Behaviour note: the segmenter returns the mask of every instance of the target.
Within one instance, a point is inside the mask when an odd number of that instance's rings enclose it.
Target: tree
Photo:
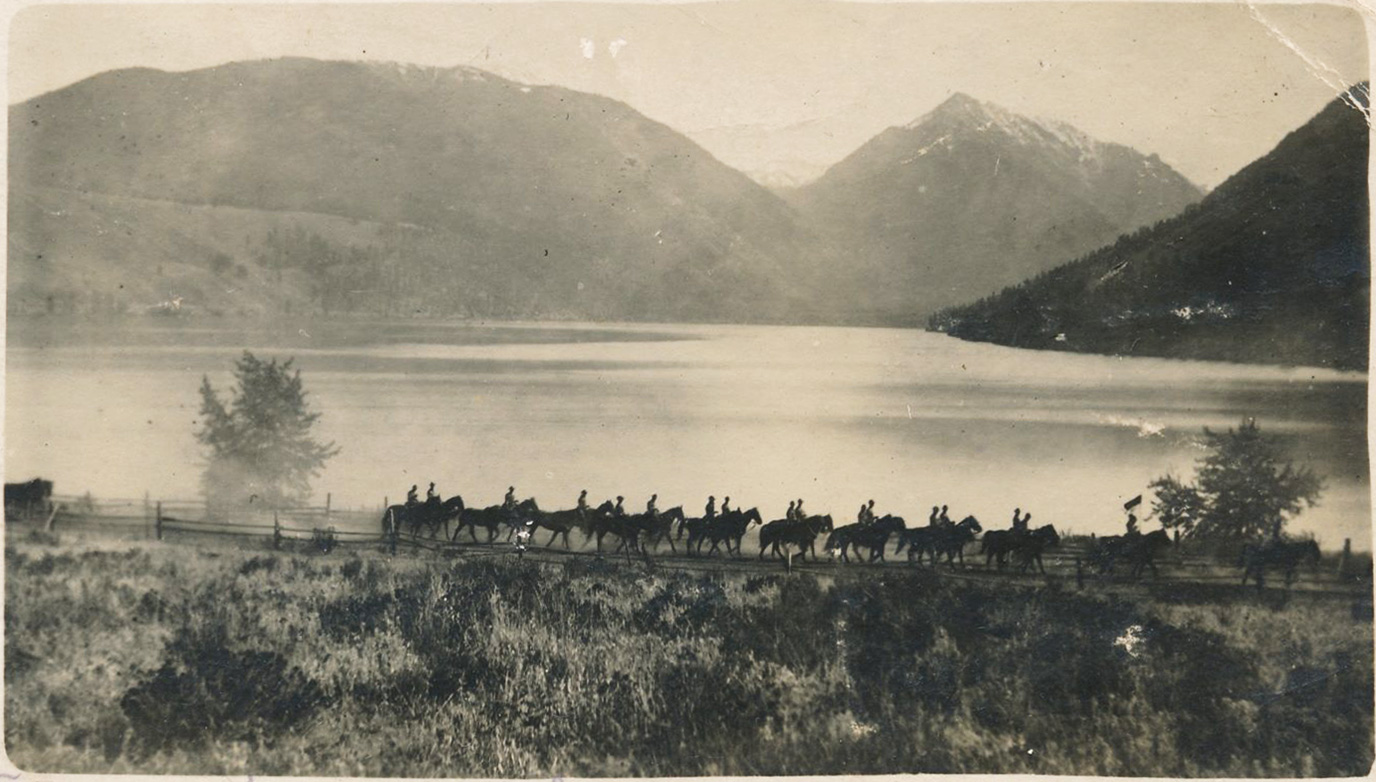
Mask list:
[[[292,368],[293,358],[279,364],[276,359],[264,362],[246,350],[235,366],[235,388],[227,405],[204,376],[202,384],[201,428],[196,434],[198,441],[209,449],[209,459],[201,481],[208,505],[214,513],[246,506],[276,508],[298,504],[308,497],[310,480],[318,475],[325,462],[339,452],[334,443],[321,444],[310,433],[320,414],[309,410],[299,371]]]
[[[1263,435],[1254,419],[1247,419],[1236,429],[1220,432],[1204,429],[1204,443],[1207,453],[1197,463],[1196,484],[1187,484],[1168,474],[1157,479],[1150,484],[1156,495],[1153,506],[1155,514],[1167,528],[1177,528],[1191,537],[1218,539],[1245,539],[1280,533],[1286,522],[1306,508],[1315,506],[1323,488],[1323,479],[1306,466],[1297,467],[1284,458],[1283,449],[1275,437]]]

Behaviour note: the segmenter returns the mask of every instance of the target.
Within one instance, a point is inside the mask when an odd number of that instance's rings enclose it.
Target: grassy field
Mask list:
[[[443,561],[336,552],[327,556],[92,540],[51,541],[14,534],[6,546],[5,741],[12,762],[32,772],[472,776],[804,774],[919,772],[1019,772],[1060,774],[1297,776],[1365,774],[1372,764],[1373,656],[1370,602],[1272,591],[1224,601],[1205,588],[1133,598],[1054,588],[960,582],[923,572],[871,572],[833,582],[805,574],[693,574],[594,560],[545,565],[495,556]]]

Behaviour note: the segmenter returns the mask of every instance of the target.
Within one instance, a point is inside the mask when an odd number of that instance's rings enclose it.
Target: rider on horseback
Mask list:
[[[613,512],[616,517],[626,517],[626,512],[623,506],[624,497],[619,495],[616,499],[616,503]]]
[[[1126,535],[1131,536],[1137,536],[1141,534],[1138,528],[1137,519],[1134,513],[1129,512],[1126,524]]]
[[[786,513],[785,518],[789,521],[795,521],[796,519],[795,501],[790,501]]]
[[[434,482],[430,482],[427,490],[426,501],[428,503],[439,502],[439,497],[436,491]]]
[[[798,521],[802,521],[806,519],[806,515],[803,508],[803,501],[801,497],[796,500],[795,517]]]
[[[948,516],[948,505],[942,505],[939,514],[938,521],[942,527],[950,527],[954,525],[954,522]]]
[[[576,511],[580,520],[585,521],[586,523],[588,510],[587,497],[587,490],[585,489],[580,492],[577,503]]]
[[[1031,517],[1030,511],[1024,516],[1020,516],[1020,509],[1015,509],[1012,525],[1012,530],[1016,533],[1027,533],[1029,528],[1028,522]]]
[[[728,496],[723,499],[721,511],[723,515],[730,513],[731,511],[729,507],[730,497]]]
[[[512,511],[516,508],[517,502],[515,494],[514,486],[510,486],[505,496],[502,507],[505,510]]]
[[[714,496],[709,495],[709,497],[704,510],[704,514],[703,518],[707,520],[713,519],[716,515],[715,500]]]
[[[658,518],[658,511],[656,506],[657,494],[653,494],[647,502],[646,511],[647,516],[653,520]]]
[[[938,526],[940,520],[939,517],[939,509],[937,506],[933,506],[929,518],[929,527],[934,527]]]
[[[408,491],[406,500],[406,504],[409,508],[418,504],[418,489],[417,485],[413,485]]]
[[[873,511],[873,507],[875,503],[875,499],[870,499],[867,504],[862,504],[857,516],[857,523],[862,526],[867,526],[875,520],[875,516]]]

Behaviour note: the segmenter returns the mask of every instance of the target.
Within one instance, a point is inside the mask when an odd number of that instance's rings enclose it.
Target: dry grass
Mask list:
[[[6,745],[12,760],[28,771],[429,776],[808,774],[911,772],[1010,772],[1145,775],[1303,776],[1364,774],[1372,763],[1372,645],[1370,615],[1337,598],[1247,599],[1224,603],[1206,594],[1142,600],[942,581],[923,573],[875,573],[872,578],[827,587],[808,576],[693,575],[579,561],[557,566],[510,560],[392,561],[375,554],[312,556],[131,544],[11,541],[6,550]]]

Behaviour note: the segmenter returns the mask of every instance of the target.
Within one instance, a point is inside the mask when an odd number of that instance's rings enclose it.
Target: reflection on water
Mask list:
[[[791,498],[804,497],[809,510],[851,520],[863,500],[920,524],[933,504],[949,504],[955,517],[974,514],[988,526],[1006,526],[1015,505],[1032,511],[1034,520],[1079,532],[1120,530],[1123,503],[1165,471],[1187,476],[1199,453],[1197,437],[1202,427],[1224,428],[1252,415],[1329,478],[1322,505],[1304,515],[1297,528],[1315,530],[1330,547],[1347,537],[1365,549],[1370,536],[1364,376],[1316,370],[1017,351],[907,330],[723,326],[458,326],[451,324],[368,325],[271,334],[202,332],[115,345],[106,340],[10,343],[7,373],[6,478],[54,477],[60,492],[105,496],[195,497],[200,464],[193,433],[203,372],[223,388],[239,348],[296,359],[321,418],[321,433],[344,448],[315,484],[339,506],[373,507],[429,480],[477,505],[498,502],[509,484],[548,507],[570,507],[583,487],[596,499],[624,494],[633,508],[658,491],[660,508],[682,504],[695,513],[710,493],[779,518]]]

